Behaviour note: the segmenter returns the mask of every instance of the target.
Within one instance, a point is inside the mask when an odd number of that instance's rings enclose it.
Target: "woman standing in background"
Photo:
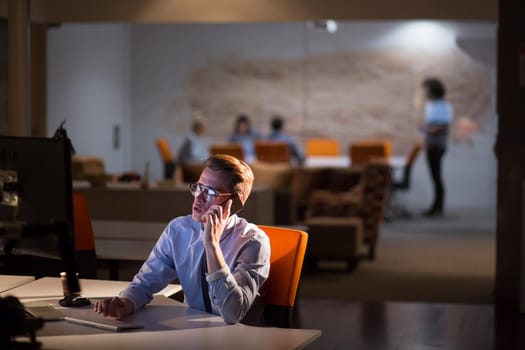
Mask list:
[[[425,94],[426,100],[424,107],[424,124],[422,128],[425,138],[426,157],[430,173],[434,188],[434,199],[431,207],[421,214],[427,216],[441,216],[443,212],[445,191],[445,187],[442,178],[442,160],[445,153],[448,139],[449,127],[453,119],[453,109],[451,104],[445,100],[446,89],[441,81],[436,78],[427,78],[422,83]]]

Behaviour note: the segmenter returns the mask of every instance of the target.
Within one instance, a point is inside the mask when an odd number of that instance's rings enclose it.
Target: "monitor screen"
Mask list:
[[[73,208],[71,170],[71,158],[69,140],[61,139],[23,137],[12,137],[0,136],[0,220],[5,231],[10,233],[4,235],[4,249],[8,254],[11,249],[19,256],[34,256],[61,259],[64,265],[62,271],[72,271],[71,275],[75,276],[75,256],[73,222]],[[49,275],[55,275],[56,271],[50,271]],[[13,236],[13,231],[17,231],[17,236]]]

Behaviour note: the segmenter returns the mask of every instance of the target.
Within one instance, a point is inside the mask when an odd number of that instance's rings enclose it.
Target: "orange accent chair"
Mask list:
[[[283,162],[287,163],[291,163],[291,154],[289,145],[285,142],[277,141],[255,141],[255,151],[257,160],[262,162],[275,163]]]
[[[264,286],[265,294],[265,319],[268,324],[279,327],[289,328],[292,324],[292,314],[306,250],[308,238],[308,234],[301,230],[259,225],[259,227],[269,236],[271,248],[270,269],[270,275]]]
[[[365,165],[370,162],[371,158],[387,158],[391,157],[391,145],[390,141],[382,140],[373,140],[362,140],[357,142],[350,145],[349,149],[349,153],[351,160],[351,165]]]
[[[311,138],[306,140],[306,153],[305,151],[307,157],[316,156],[340,156],[340,148],[338,139],[324,138]]]
[[[174,157],[167,139],[163,138],[158,138],[156,141],[156,146],[160,154],[163,163],[163,167],[164,179],[172,179],[175,171],[175,162]]]
[[[75,247],[77,255],[77,268],[80,278],[96,278],[96,269],[97,265],[96,256],[95,243],[90,214],[85,193],[75,191],[73,194],[73,215],[74,221]]]
[[[241,160],[244,160],[244,152],[242,147],[240,144],[232,143],[229,143],[225,144],[214,144],[210,146],[210,152],[212,155],[219,154],[225,154],[233,156]]]

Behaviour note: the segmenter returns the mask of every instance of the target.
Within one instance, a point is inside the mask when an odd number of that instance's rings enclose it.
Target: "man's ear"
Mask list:
[[[239,199],[244,206],[245,203],[244,194],[239,192],[238,194],[237,192],[237,195]]]
[[[230,215],[234,214],[240,211],[244,206],[243,202],[242,202],[238,193],[235,193],[230,197],[232,201],[232,203],[230,209]]]

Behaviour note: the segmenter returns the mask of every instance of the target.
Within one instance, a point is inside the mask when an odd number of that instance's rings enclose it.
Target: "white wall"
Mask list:
[[[210,118],[222,118],[212,124],[210,138],[223,141],[235,115],[232,111],[249,112],[257,126],[266,131],[268,112],[250,104],[242,105],[244,100],[260,101],[263,95],[268,94],[267,86],[261,84],[246,90],[246,97],[232,101],[242,104],[227,106],[228,102],[219,101],[214,93],[229,85],[221,77],[213,79],[213,62],[234,59],[259,60],[304,61],[305,56],[327,55],[358,48],[377,48],[400,47],[417,39],[402,38],[403,22],[347,22],[340,25],[340,31],[336,36],[315,30],[301,23],[202,25],[66,25],[49,31],[48,123],[50,134],[62,119],[67,119],[66,126],[75,146],[80,154],[95,154],[103,157],[109,172],[132,170],[142,172],[145,162],[150,162],[151,178],[161,178],[161,161],[153,142],[158,137],[168,137],[175,151],[188,130],[192,110],[203,107]],[[496,186],[496,162],[492,152],[497,122],[493,109],[483,119],[485,123],[471,144],[451,144],[446,155],[444,167],[447,190],[447,208],[468,207],[495,208]],[[474,60],[479,59],[487,70],[492,71],[492,92],[495,96],[495,23],[443,23],[450,35],[442,38],[442,45],[453,45],[461,39],[463,46],[468,46]],[[313,121],[317,116],[316,105],[308,106],[309,101],[300,101],[304,97],[300,78],[289,83],[290,97],[275,95],[275,103],[285,114],[290,109],[306,112],[293,127],[297,137],[304,136],[303,122],[307,122],[309,110]],[[423,152],[415,164],[411,190],[402,198],[412,209],[422,209],[430,204],[431,197],[429,176]],[[116,123],[122,125],[123,144],[120,150],[112,150],[112,128]],[[211,66],[212,80],[198,82],[200,70]],[[478,40],[489,45],[485,46],[476,44]]]
[[[130,36],[129,25],[111,25],[64,25],[48,30],[48,122],[48,135],[51,136],[62,120],[66,120],[65,126],[78,154],[100,156],[104,159],[107,172],[116,173],[131,169],[130,94]],[[113,129],[116,125],[120,128],[120,146],[115,148],[113,142]]]

